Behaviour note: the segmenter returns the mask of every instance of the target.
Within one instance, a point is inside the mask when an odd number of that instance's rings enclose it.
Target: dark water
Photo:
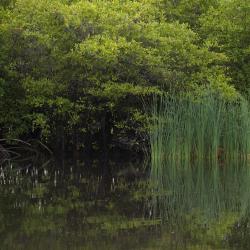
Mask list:
[[[78,249],[90,250],[97,249],[108,249],[113,250],[126,249],[143,249],[147,250],[172,249],[250,249],[250,226],[247,213],[242,214],[241,210],[233,210],[227,209],[218,216],[213,214],[208,220],[197,207],[191,208],[179,218],[172,213],[171,223],[167,221],[163,227],[160,217],[152,217],[151,196],[146,173],[143,163],[110,161],[104,167],[99,160],[92,160],[87,162],[78,162],[77,166],[71,163],[58,164],[53,161],[31,164],[7,163],[0,172],[0,249]],[[228,178],[232,185],[230,190],[239,190],[235,187],[240,185],[241,179],[232,179]],[[175,203],[174,211],[182,211]],[[246,181],[243,177],[246,189],[248,186],[248,178]],[[236,193],[234,196],[247,199]],[[183,201],[190,200],[186,197]]]

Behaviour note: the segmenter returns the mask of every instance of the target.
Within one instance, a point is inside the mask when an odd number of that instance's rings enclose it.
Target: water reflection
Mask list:
[[[245,246],[248,241],[248,214],[250,173],[248,167],[230,166],[226,168],[219,167],[215,169],[190,167],[168,173],[168,180],[164,185],[165,194],[153,195],[152,188],[149,184],[145,174],[138,174],[145,168],[138,164],[128,162],[124,163],[108,162],[109,171],[107,175],[100,171],[102,164],[97,160],[88,161],[81,162],[76,166],[66,162],[63,168],[51,160],[50,163],[24,166],[17,163],[6,165],[0,169],[0,235],[1,249],[35,249],[65,249],[183,249],[214,249],[229,248],[229,246]],[[152,198],[158,198],[157,206],[164,215],[152,218]],[[167,218],[168,223],[162,224],[162,218]]]
[[[218,247],[224,244],[227,246],[236,244],[238,248],[243,244],[243,239],[239,240],[239,234],[235,234],[235,231],[241,230],[250,232],[248,228],[250,225],[248,221],[250,209],[250,171],[249,162],[245,159],[221,162],[212,160],[203,159],[192,162],[193,164],[183,161],[181,165],[171,159],[165,159],[161,179],[159,173],[152,172],[150,180],[151,188],[153,192],[152,207],[155,217],[160,217],[163,222],[170,228],[179,232],[181,231],[188,235],[190,239]],[[249,241],[248,233],[244,233],[244,241]]]

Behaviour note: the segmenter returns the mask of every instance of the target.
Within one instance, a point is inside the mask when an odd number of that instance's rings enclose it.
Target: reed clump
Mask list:
[[[232,211],[246,209],[245,201],[249,200],[246,193],[249,189],[247,186],[250,180],[250,174],[247,166],[250,140],[249,135],[250,124],[248,103],[243,98],[233,101],[227,101],[213,94],[208,94],[200,98],[180,97],[165,95],[154,97],[151,112],[150,142],[151,152],[151,166],[150,181],[153,188],[153,194],[152,204],[155,216],[160,216],[164,219],[168,220],[180,214],[187,213],[194,209],[200,209],[213,216],[220,213],[224,209],[228,209]]]

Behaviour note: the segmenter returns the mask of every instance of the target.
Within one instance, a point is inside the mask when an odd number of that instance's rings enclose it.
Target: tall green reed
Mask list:
[[[165,95],[155,96],[151,107],[151,123],[150,132],[151,162],[150,185],[153,189],[153,194],[152,203],[154,215],[169,220],[196,209],[205,212],[207,216],[216,216],[226,210],[235,211],[242,211],[248,207],[246,203],[250,197],[246,191],[249,190],[250,176],[249,168],[247,166],[247,159],[250,143],[249,131],[250,125],[248,104],[244,99],[240,99],[230,102],[212,94],[207,94],[201,98],[181,97]]]

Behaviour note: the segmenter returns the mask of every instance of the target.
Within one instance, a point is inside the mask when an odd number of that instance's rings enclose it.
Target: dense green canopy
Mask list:
[[[249,2],[236,0],[228,1],[219,0],[203,1],[139,0],[135,1],[79,0],[8,0],[0,3],[0,137],[36,137],[52,143],[56,141],[61,144],[96,147],[100,143],[113,145],[114,141],[129,141],[130,145],[137,143],[145,125],[145,117],[142,106],[142,99],[147,99],[154,93],[170,91],[189,93],[198,93],[209,87],[220,93],[227,99],[238,95],[235,88],[243,92],[247,92],[250,72],[248,59],[249,55]]]

